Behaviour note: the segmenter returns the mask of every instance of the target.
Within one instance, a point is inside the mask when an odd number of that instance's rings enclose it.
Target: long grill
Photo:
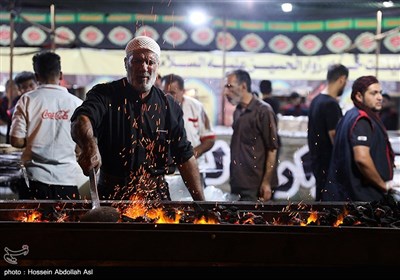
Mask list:
[[[117,207],[121,212],[121,217],[118,223],[92,222],[80,222],[79,218],[91,209],[91,202],[73,201],[64,202],[54,201],[36,201],[0,202],[1,244],[11,250],[20,250],[28,245],[29,251],[26,255],[17,256],[19,266],[68,266],[72,265],[123,266],[236,266],[303,267],[352,267],[372,264],[376,267],[394,268],[400,264],[398,255],[400,251],[399,208],[396,202],[392,200],[385,203],[334,204],[326,203],[300,204],[274,203],[262,204],[239,202],[204,202],[200,203],[188,202],[172,202],[150,205],[150,210],[133,215],[127,211],[134,203],[129,201],[119,202],[102,201],[100,204]],[[172,219],[160,221],[154,213],[155,209]],[[7,262],[2,261],[0,266],[8,266]]]

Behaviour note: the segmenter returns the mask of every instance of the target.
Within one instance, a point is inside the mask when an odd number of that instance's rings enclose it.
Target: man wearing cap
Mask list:
[[[386,130],[381,121],[378,114],[382,107],[382,91],[378,80],[373,76],[362,76],[353,82],[351,97],[355,107],[349,110],[339,122],[336,131],[331,163],[329,169],[326,191],[322,193],[322,199],[326,201],[380,201],[391,188],[399,186],[399,182],[392,181],[393,177],[394,161],[394,154],[390,144]]]
[[[132,39],[125,48],[126,54],[124,60],[127,77],[107,83],[95,85],[87,94],[86,99],[81,106],[76,109],[72,118],[72,137],[81,149],[78,161],[85,175],[89,174],[92,170],[100,170],[98,188],[100,199],[121,199],[170,200],[168,185],[164,178],[172,161],[176,164],[185,183],[194,200],[204,200],[197,163],[193,153],[193,148],[187,139],[182,116],[182,110],[177,102],[154,85],[156,80],[160,59],[160,47],[154,40],[146,36],[139,36]]]

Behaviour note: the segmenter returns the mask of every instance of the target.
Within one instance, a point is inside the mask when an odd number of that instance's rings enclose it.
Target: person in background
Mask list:
[[[273,89],[272,88],[272,84],[270,80],[262,80],[259,85],[260,93],[261,91],[263,101],[268,102],[266,103],[270,104],[273,109],[275,114],[277,115],[280,111],[280,102],[278,98],[273,97],[272,93]]]
[[[74,113],[72,120],[72,137],[79,146],[81,150],[78,161],[85,175],[100,169],[98,187],[100,199],[141,199],[157,201],[164,200],[170,200],[169,188],[165,178],[171,164],[176,164],[185,183],[194,200],[204,200],[204,193],[201,184],[199,170],[192,146],[186,136],[182,109],[172,96],[167,95],[155,85],[157,73],[159,67],[161,50],[158,44],[148,36],[138,36],[129,41],[125,48],[126,56],[124,60],[127,77],[108,83],[96,85],[87,94],[86,99],[83,103]]]
[[[76,146],[71,137],[70,132],[71,127],[70,119],[74,110],[82,103],[80,99],[70,94],[67,89],[59,85],[62,76],[60,56],[52,52],[46,51],[33,55],[33,67],[39,86],[34,90],[23,94],[17,102],[12,119],[10,134],[11,145],[18,148],[24,148],[21,158],[22,163],[26,169],[30,184],[19,190],[19,199],[81,199],[77,185],[77,175],[80,171],[75,152]]]
[[[392,102],[390,95],[389,95],[385,93],[381,95],[383,96],[382,104],[382,109],[379,114],[380,117],[383,123],[387,130],[398,130],[399,128],[399,114],[393,105]]]
[[[36,78],[34,73],[30,71],[22,71],[15,76],[14,81],[17,86],[19,90],[21,95],[29,91],[31,91],[37,88],[37,83]]]
[[[200,170],[204,169],[206,164],[204,154],[212,148],[215,142],[216,136],[202,103],[195,98],[185,95],[184,81],[182,77],[174,74],[170,74],[163,77],[163,86],[164,92],[173,96],[180,105],[183,111],[184,124],[188,140],[190,141],[194,149],[195,158],[197,159]],[[205,186],[205,178],[201,175],[202,185]]]
[[[262,80],[259,85],[259,88],[262,95],[262,100],[269,104],[272,108],[276,116],[280,113],[280,102],[278,98],[274,97],[273,97],[272,93],[273,91],[272,86],[272,82],[269,80]],[[277,160],[279,160],[280,156],[280,149],[282,145],[281,138],[279,134],[278,135],[278,143],[277,156]],[[279,119],[277,118],[277,126],[279,126],[279,122],[278,124]]]
[[[379,82],[375,76],[362,76],[354,81],[352,88],[351,97],[354,107],[348,111],[339,122],[337,126],[331,162],[329,170],[326,188],[326,192],[321,193],[323,201],[362,201],[366,202],[379,201],[394,187],[400,187],[400,182],[392,181],[394,168],[394,153],[391,147],[385,127],[379,117],[379,112],[382,107],[382,90]]]
[[[329,67],[327,74],[327,86],[325,91],[317,95],[311,102],[308,113],[308,131],[307,138],[310,155],[313,174],[316,180],[316,201],[320,201],[322,193],[324,190],[332,152],[336,126],[343,115],[342,110],[338,103],[338,98],[342,95],[348,80],[349,72],[348,68],[340,64],[334,64]]]
[[[6,144],[10,144],[10,140],[9,138],[11,123],[12,115],[12,111],[20,96],[20,93],[17,86],[14,81],[15,80],[9,80],[6,82],[5,89],[5,94],[0,101],[0,124],[5,125],[6,125]]]
[[[259,200],[264,201],[269,201],[272,197],[273,188],[277,186],[277,150],[278,146],[277,123],[276,116],[271,106],[253,95],[251,89],[251,79],[249,73],[240,69],[226,74],[226,83],[224,89],[224,94],[230,103],[236,107],[233,117],[233,134],[231,140],[231,152],[230,177],[231,193],[240,195],[240,200],[255,201]]]
[[[289,103],[285,106],[282,109],[282,114],[286,116],[307,116],[308,112],[308,110],[303,101],[303,99],[300,95],[300,94],[296,92],[292,92],[289,97]]]
[[[14,79],[14,82],[17,87],[19,91],[19,95],[15,98],[14,102],[14,106],[10,108],[8,112],[11,117],[14,114],[15,106],[20,97],[27,92],[31,91],[37,88],[37,83],[36,78],[34,73],[29,71],[24,71],[17,74]],[[11,121],[9,125],[11,128]]]
[[[162,82],[163,78],[160,73],[158,73],[156,79],[155,86],[156,86],[161,89],[162,89]]]

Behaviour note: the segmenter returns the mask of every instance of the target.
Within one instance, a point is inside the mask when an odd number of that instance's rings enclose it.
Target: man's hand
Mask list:
[[[392,189],[396,189],[396,188],[400,190],[400,182],[392,180],[390,181],[385,182],[386,188],[386,189],[388,192]]]
[[[262,201],[267,201],[271,199],[272,197],[272,192],[271,185],[268,183],[262,183],[262,185],[260,187],[260,195],[259,200]]]
[[[84,115],[80,115],[72,122],[71,127],[71,135],[73,139],[76,143],[79,149],[77,149],[78,154],[77,156],[77,160],[82,169],[83,173],[88,176],[91,169],[95,169],[96,173],[101,166],[102,163],[101,156],[98,148],[96,136],[95,138],[94,135],[91,123],[88,117]]]
[[[89,173],[91,169],[93,169],[97,172],[101,166],[102,162],[100,154],[96,143],[93,145],[89,145],[85,150],[81,150],[81,152],[78,156],[78,162],[82,169],[84,174],[89,177]]]

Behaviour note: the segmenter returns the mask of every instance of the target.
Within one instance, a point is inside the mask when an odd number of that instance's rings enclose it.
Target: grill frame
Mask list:
[[[29,254],[18,258],[18,264],[24,266],[64,266],[72,264],[110,266],[244,266],[331,267],[348,267],[365,265],[384,266],[398,266],[400,262],[397,253],[400,249],[398,238],[400,230],[390,228],[362,228],[350,227],[338,228],[314,226],[307,227],[295,226],[233,225],[160,224],[126,223],[38,223],[4,222],[0,223],[2,229],[1,238],[3,244],[13,250],[21,249],[23,245],[29,245]]]
[[[300,267],[351,268],[371,265],[388,269],[398,267],[400,263],[397,252],[400,252],[400,242],[396,242],[400,233],[399,228],[306,226],[262,225],[209,224],[161,224],[126,222],[117,223],[53,222],[27,223],[16,221],[0,221],[0,239],[3,246],[13,250],[20,250],[24,244],[29,246],[29,253],[25,256],[18,256],[18,265],[29,267],[86,266],[125,267],[191,267],[195,266],[222,267]],[[244,211],[255,209],[272,213],[281,211],[288,204],[280,203],[261,204],[247,203],[220,203],[200,202],[195,206],[205,208],[221,204],[228,206],[234,205]],[[44,205],[52,206],[58,201],[19,201],[17,202],[0,202],[0,214],[21,207],[34,209]],[[73,210],[82,213],[90,209],[90,202],[67,202],[66,205],[73,206]],[[305,207],[322,210],[328,207],[340,207],[344,204],[315,203]],[[170,202],[174,206],[192,206],[193,202]],[[101,205],[112,205],[110,201],[102,201]],[[3,259],[0,266],[10,266]]]

